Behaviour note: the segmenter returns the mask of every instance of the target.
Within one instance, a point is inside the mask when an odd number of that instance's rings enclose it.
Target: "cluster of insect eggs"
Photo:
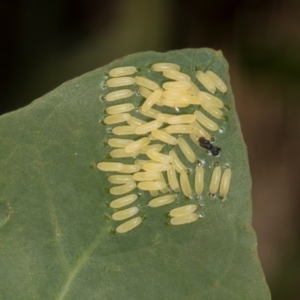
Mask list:
[[[112,208],[121,210],[112,214],[112,220],[121,221],[134,217],[115,228],[117,233],[124,233],[138,226],[142,222],[142,218],[138,216],[139,208],[135,206],[124,209],[122,208],[133,203],[137,200],[137,194],[130,194],[137,186],[140,190],[149,191],[153,199],[148,203],[148,207],[157,207],[173,203],[177,196],[168,194],[169,190],[163,173],[166,173],[169,186],[175,192],[182,191],[184,195],[188,197],[192,196],[192,190],[188,176],[188,169],[179,158],[174,149],[167,154],[160,152],[165,145],[177,145],[187,160],[191,163],[195,163],[196,159],[195,154],[183,136],[187,135],[198,147],[200,137],[210,141],[211,137],[207,130],[214,131],[218,129],[218,125],[199,110],[195,110],[193,114],[174,115],[161,113],[159,110],[153,109],[153,105],[175,108],[193,105],[199,105],[215,118],[219,119],[223,117],[222,107],[223,103],[220,99],[204,91],[200,91],[187,74],[180,72],[180,66],[172,63],[157,63],[152,65],[151,70],[158,72],[162,72],[163,76],[174,81],[165,82],[161,88],[157,83],[145,77],[139,76],[132,77],[138,70],[133,66],[121,67],[112,69],[108,74],[111,78],[107,80],[106,85],[118,89],[107,94],[104,100],[111,102],[131,97],[134,91],[122,87],[135,84],[139,85],[139,93],[146,99],[139,109],[139,114],[154,119],[149,122],[137,118],[129,113],[135,109],[133,103],[126,103],[109,106],[106,110],[108,115],[103,122],[109,126],[126,122],[127,125],[113,127],[112,132],[116,137],[108,140],[108,144],[115,149],[110,152],[110,156],[117,159],[128,158],[134,158],[134,164],[124,164],[120,162],[101,162],[96,166],[102,171],[120,173],[108,177],[109,182],[117,185],[110,189],[111,194],[118,195],[129,194],[114,200],[109,204]],[[221,166],[216,166],[212,174],[209,189],[210,194],[216,194],[219,188],[220,196],[225,197],[229,190],[231,171],[228,167],[221,175]],[[196,221],[202,215],[195,213],[198,205],[190,204],[173,209],[169,212],[171,225],[180,225]],[[199,82],[212,94],[218,89],[224,94],[227,90],[226,85],[216,74],[210,71],[204,72],[197,70],[195,74]],[[202,194],[204,182],[204,167],[197,165],[195,171],[195,179],[194,184],[197,195]],[[141,137],[136,140],[122,138],[127,135],[136,135]],[[148,156],[147,160],[137,159],[140,154]],[[181,134],[178,139],[171,134]],[[158,191],[162,192],[163,196],[158,196]],[[159,143],[150,144],[158,139]],[[176,177],[179,173],[179,181]],[[164,128],[163,124],[168,124]]]

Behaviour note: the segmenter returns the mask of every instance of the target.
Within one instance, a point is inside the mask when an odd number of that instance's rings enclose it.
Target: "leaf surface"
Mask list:
[[[0,299],[55,299],[59,300],[68,299],[163,299],[223,299],[271,299],[257,255],[255,234],[251,226],[251,183],[246,148],[243,141],[230,87],[227,64],[221,53],[208,49],[188,49],[163,53],[149,52],[132,55],[115,61],[106,66],[69,81],[26,107],[0,117],[0,278]],[[103,124],[106,107],[113,105],[104,100],[105,94],[116,89],[106,87],[109,70],[117,66],[137,66],[139,76],[144,76],[161,84],[168,80],[159,73],[151,71],[149,66],[153,63],[166,61],[178,64],[183,72],[189,75],[199,88],[204,89],[196,79],[194,73],[195,69],[215,71],[224,80],[229,90],[224,94],[216,91],[216,95],[225,103],[225,118],[220,120],[214,119],[221,129],[211,133],[221,151],[220,157],[214,157],[185,137],[205,169],[205,182],[202,196],[197,198],[194,194],[189,200],[180,192],[173,204],[152,209],[146,205],[151,198],[148,192],[135,189],[139,196],[137,202],[143,221],[137,228],[124,234],[115,234],[115,229],[120,222],[112,220],[111,216],[114,211],[108,204],[117,196],[110,195],[109,190],[112,186],[107,180],[108,174],[97,169],[96,164],[101,161],[121,161],[108,157],[112,148],[107,145],[107,139],[113,137],[110,126]],[[208,189],[213,167],[216,162],[224,169],[228,164],[232,170],[231,189],[225,199],[209,195]],[[180,226],[171,226],[168,213],[172,208],[191,203],[198,205],[198,211],[203,217],[195,222]],[[173,147],[181,160],[188,166],[192,184],[195,165],[188,162],[177,147],[168,146],[163,149],[164,154]],[[130,100],[137,107],[145,100],[137,93],[137,85],[127,87],[135,91]],[[195,108],[190,107],[179,110],[154,107],[165,113],[192,113]],[[125,158],[121,162],[132,163],[134,158]],[[112,104],[124,103],[130,101],[126,99]],[[136,109],[133,114],[139,115]]]

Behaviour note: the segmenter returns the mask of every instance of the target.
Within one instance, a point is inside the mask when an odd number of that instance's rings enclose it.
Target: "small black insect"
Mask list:
[[[213,156],[215,156],[219,155],[219,153],[221,150],[221,148],[217,147],[213,147],[210,151]]]
[[[210,150],[214,147],[213,146],[210,141],[205,139],[204,137],[200,137],[199,140],[199,142],[200,146],[208,150]]]
[[[214,156],[220,155],[219,154],[221,150],[222,149],[218,147],[214,147],[208,139],[207,141],[204,137],[200,137],[199,140],[199,142],[200,146],[210,151],[210,153]]]

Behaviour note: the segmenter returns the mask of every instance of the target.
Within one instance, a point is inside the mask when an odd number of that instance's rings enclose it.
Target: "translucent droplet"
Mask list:
[[[151,72],[151,68],[153,64],[154,63],[150,63],[146,65],[146,68],[148,72]]]
[[[100,99],[98,100],[102,102],[105,101],[105,96],[101,94],[102,95],[99,95],[98,99]]]
[[[106,82],[107,81],[102,81],[100,84],[100,88],[103,90],[107,89]]]
[[[104,121],[105,118],[104,117],[100,119],[99,118],[99,122],[100,124],[105,126],[106,125]]]
[[[106,130],[108,134],[112,134],[112,128],[111,127],[107,127]]]

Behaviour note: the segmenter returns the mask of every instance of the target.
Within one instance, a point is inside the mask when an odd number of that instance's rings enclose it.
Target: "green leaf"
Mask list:
[[[58,299],[157,299],[223,299],[271,299],[257,255],[255,234],[251,226],[251,183],[246,151],[234,105],[233,95],[230,88],[227,64],[221,53],[208,49],[188,49],[163,53],[148,52],[128,56],[66,83],[24,108],[0,117],[0,124],[0,265],[0,299]],[[179,64],[183,72],[189,75],[199,88],[204,89],[193,74],[196,69],[211,70],[223,78],[229,89],[225,94],[216,91],[216,95],[225,103],[225,118],[216,121],[221,130],[211,133],[221,151],[220,157],[211,156],[203,149],[186,139],[205,169],[205,182],[202,196],[187,198],[180,191],[174,203],[157,208],[152,208],[146,205],[151,198],[148,192],[140,190],[137,202],[143,221],[138,227],[124,234],[114,232],[120,222],[110,219],[114,211],[108,204],[118,196],[111,196],[108,189],[113,186],[107,181],[108,174],[97,169],[96,164],[101,161],[121,161],[109,157],[110,148],[107,144],[107,139],[112,137],[111,128],[103,123],[106,107],[113,104],[105,101],[104,96],[114,89],[105,86],[109,70],[115,67],[134,65],[139,69],[137,75],[149,78],[161,84],[167,80],[161,74],[151,71],[149,67],[152,63],[165,61]],[[225,199],[209,195],[208,189],[213,167],[216,162],[224,168],[228,164],[232,170],[231,189]],[[172,208],[189,203],[198,204],[198,211],[203,217],[195,222],[179,226],[171,226],[168,213]],[[175,150],[190,171],[189,177],[192,183],[195,165],[187,161],[175,145]],[[144,100],[137,92],[137,86],[128,86],[136,92],[130,99],[137,108]],[[182,108],[179,113],[193,112],[196,107]],[[172,109],[158,107],[159,111],[178,113]],[[125,158],[121,162],[132,163],[134,158]],[[162,152],[166,153],[173,146],[166,146]],[[128,99],[115,102],[126,103]]]

